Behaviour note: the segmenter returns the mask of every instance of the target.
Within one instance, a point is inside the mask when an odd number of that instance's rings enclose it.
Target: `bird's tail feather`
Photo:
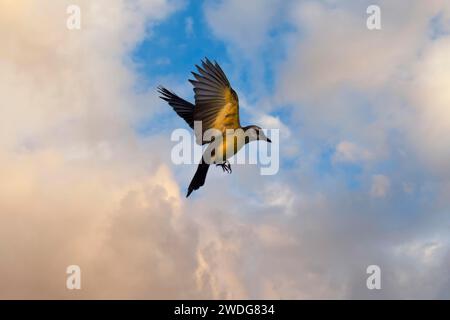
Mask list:
[[[188,188],[188,192],[186,196],[187,198],[192,192],[193,191],[199,189],[200,187],[204,185],[207,173],[209,168],[209,164],[205,162],[203,158],[199,164],[196,172]]]

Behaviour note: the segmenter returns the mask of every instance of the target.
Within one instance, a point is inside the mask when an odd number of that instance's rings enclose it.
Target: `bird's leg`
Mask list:
[[[228,160],[226,160],[225,165],[226,169],[229,174],[233,173],[232,172],[231,166]]]
[[[224,163],[220,164],[216,164],[216,166],[221,166],[224,172],[226,172],[230,174],[232,173],[231,165],[230,164],[228,160],[227,159]]]

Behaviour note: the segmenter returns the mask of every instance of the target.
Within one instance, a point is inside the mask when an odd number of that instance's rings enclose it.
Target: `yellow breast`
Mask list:
[[[245,144],[245,137],[238,133],[236,134],[231,134],[225,135],[220,146],[216,150],[215,154],[213,158],[215,163],[222,163],[236,154]]]

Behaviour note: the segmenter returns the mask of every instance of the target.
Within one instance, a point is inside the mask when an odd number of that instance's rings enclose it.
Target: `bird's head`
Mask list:
[[[254,141],[259,140],[266,141],[270,143],[272,142],[265,134],[261,127],[259,127],[255,125],[251,125],[244,128],[244,130],[247,138],[248,136],[249,140],[250,141]]]

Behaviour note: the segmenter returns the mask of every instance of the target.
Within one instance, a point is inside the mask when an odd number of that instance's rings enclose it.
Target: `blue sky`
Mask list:
[[[202,6],[198,3],[188,2],[181,5],[179,9],[163,21],[154,25],[149,25],[150,30],[146,39],[141,43],[137,47],[133,53],[133,60],[139,64],[139,71],[150,77],[173,75],[177,77],[187,77],[195,64],[205,57],[210,57],[224,63],[229,61],[226,54],[226,47],[224,43],[214,38],[205,22]],[[190,20],[192,24],[190,32],[188,25]]]
[[[269,31],[267,41],[261,45],[256,58],[258,65],[263,67],[262,78],[258,77],[257,86],[252,77],[252,70],[255,66],[254,61],[249,61],[244,58],[238,64],[234,64],[233,57],[230,58],[230,43],[217,38],[212,31],[205,18],[205,4],[201,1],[184,1],[178,3],[178,9],[162,22],[149,24],[148,36],[133,50],[131,58],[136,65],[137,71],[149,82],[141,84],[143,90],[162,84],[169,88],[180,84],[188,88],[192,88],[187,79],[192,78],[191,71],[195,71],[195,65],[200,64],[202,59],[207,57],[220,63],[235,89],[246,97],[249,102],[257,102],[259,98],[253,89],[262,87],[265,94],[270,94],[274,91],[275,69],[285,54],[285,48],[283,44],[286,35],[293,32],[293,26],[288,23],[281,21],[274,24]],[[289,119],[289,107],[280,105],[272,109],[272,115],[280,118],[283,122]],[[171,79],[177,83],[161,83],[154,79]],[[241,118],[248,119],[245,109],[241,108]],[[185,98],[193,102],[193,90]],[[168,113],[170,119],[176,118],[175,114]],[[146,128],[151,125],[147,123],[139,126]]]

